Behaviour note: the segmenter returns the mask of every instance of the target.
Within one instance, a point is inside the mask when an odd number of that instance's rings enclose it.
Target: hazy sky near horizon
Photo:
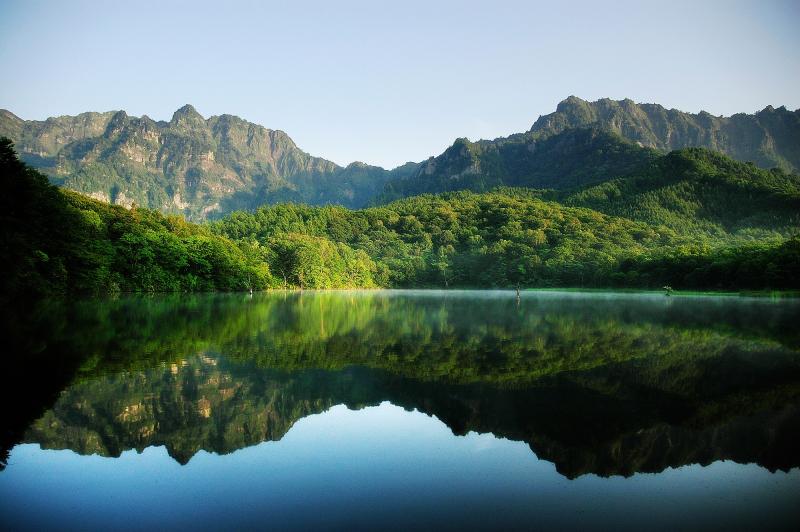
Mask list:
[[[452,1],[275,2],[139,1],[135,2],[25,1],[0,0],[0,105],[25,119],[119,109],[165,121],[184,103],[192,103],[204,117],[227,113],[288,133],[304,151],[344,164],[357,160],[389,167],[441,153],[456,137],[493,138],[528,129],[539,115],[552,112],[559,101],[572,94],[590,100],[606,97],[656,103],[691,112],[705,110],[715,115],[757,111],[767,105],[800,108],[800,1],[686,1],[560,2]]]

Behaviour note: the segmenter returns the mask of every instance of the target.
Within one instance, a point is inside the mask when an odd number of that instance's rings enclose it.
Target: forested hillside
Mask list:
[[[779,169],[763,170],[751,164],[741,163],[709,150],[697,148],[686,148],[658,158],[628,175],[593,186],[546,195],[567,205],[586,207],[611,215],[620,216],[654,225],[665,225],[684,234],[722,238],[733,235],[744,238],[768,237],[777,233],[786,236],[797,235],[800,230],[800,176],[786,173]]]
[[[462,192],[406,198],[384,206],[359,211],[291,205],[263,208],[251,214],[236,213],[213,225],[215,231],[240,241],[254,241],[269,247],[271,240],[285,233],[303,233],[331,239],[365,251],[378,264],[377,283],[390,286],[664,286],[729,289],[797,286],[800,269],[800,177],[776,169],[767,171],[703,149],[685,149],[661,156],[602,132],[581,130],[568,133],[571,139],[589,140],[593,148],[582,152],[581,165],[562,154],[562,170],[570,165],[588,175],[610,174],[612,168],[625,168],[629,174],[600,184],[556,190],[502,188],[486,193]],[[598,163],[631,161],[630,165]],[[565,134],[551,139],[562,143]]]
[[[491,287],[606,286],[738,289],[797,288],[800,277],[800,244],[797,215],[797,177],[778,172],[764,172],[703,151],[688,150],[652,160],[643,175],[571,192],[507,188],[481,194],[467,191],[413,197],[362,210],[289,204],[261,208],[252,213],[238,212],[210,225],[197,225],[144,208],[114,206],[50,185],[45,176],[19,162],[8,139],[0,143],[0,172],[5,192],[0,203],[4,217],[0,245],[3,252],[2,293],[5,298],[22,293],[47,294],[74,292],[247,290],[268,288],[407,287]],[[683,192],[676,202],[673,187]],[[562,193],[565,204],[553,201]],[[712,184],[727,194],[712,191]]]
[[[462,190],[481,192],[500,186],[564,189],[575,188],[603,182],[634,171],[658,157],[658,151],[643,148],[615,134],[603,130],[590,128],[569,130],[549,137],[543,137],[529,133],[488,141],[471,142],[466,139],[459,139],[441,155],[424,162],[410,176],[388,180],[379,201],[385,201],[427,193],[435,193]]]
[[[254,213],[236,213],[212,225],[216,232],[241,242],[252,242],[270,248],[285,235],[303,234],[336,241],[366,252],[377,264],[376,281],[380,286],[481,287],[540,286],[607,286],[660,287],[667,283],[679,288],[788,288],[796,286],[800,267],[800,239],[787,240],[776,231],[758,241],[741,238],[685,234],[663,225],[656,226],[583,208],[568,207],[539,199],[536,191],[509,189],[481,194],[466,192],[420,196],[394,202],[386,206],[356,211],[341,208],[288,205],[261,208]],[[295,261],[287,276],[289,284],[297,285],[303,262]]]
[[[777,168],[785,172],[796,172],[800,166],[800,112],[769,107],[753,115],[740,113],[730,117],[715,117],[707,113],[694,115],[652,104],[637,104],[630,100],[616,101],[606,99],[588,102],[572,96],[559,103],[556,112],[540,117],[529,131],[502,138],[473,142],[460,138],[441,155],[429,158],[407,176],[394,176],[387,181],[380,199],[384,201],[420,194],[460,190],[485,191],[497,186],[567,189],[600,183],[638,171],[659,155],[678,149],[698,147],[721,153],[741,162],[750,162],[763,169]]]
[[[0,174],[5,192],[0,200],[3,222],[0,244],[3,253],[2,294],[25,292],[50,295],[68,291],[95,293],[143,290],[147,291],[228,290],[244,288],[249,282],[255,287],[267,287],[268,273],[250,251],[210,232],[204,227],[188,223],[178,217],[168,217],[147,209],[112,206],[76,193],[59,189],[48,183],[46,177],[18,161],[9,141],[5,139],[0,142]]]

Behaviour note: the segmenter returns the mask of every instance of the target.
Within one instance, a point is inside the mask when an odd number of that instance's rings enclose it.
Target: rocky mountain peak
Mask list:
[[[558,103],[557,107],[556,112],[567,112],[571,109],[575,107],[580,107],[586,105],[588,102],[574,95],[570,95],[565,99]]]
[[[197,221],[239,209],[251,209],[267,203],[284,202],[323,204],[340,204],[351,207],[363,207],[378,194],[392,173],[379,167],[354,165],[347,169],[300,150],[286,132],[266,128],[231,115],[212,116],[206,121],[193,106],[187,104],[176,111],[168,122],[130,116],[123,111],[57,117],[44,121],[23,121],[0,113],[0,136],[11,137],[25,160],[49,174],[61,186],[121,205],[135,204],[171,213],[181,213]]]
[[[129,118],[125,111],[116,111],[112,116],[107,125],[105,129],[104,135],[107,137],[111,137],[123,129],[128,122]]]
[[[595,127],[611,131],[629,140],[664,151],[693,147],[702,147],[721,152],[739,161],[751,161],[764,168],[778,167],[790,172],[800,170],[800,154],[795,147],[796,139],[800,137],[800,114],[782,111],[769,106],[755,114],[740,113],[731,117],[718,117],[704,111],[694,114],[666,108],[657,104],[640,104],[629,99],[615,100],[605,98],[590,102],[574,96],[570,96],[558,104],[556,111],[539,117],[529,131],[540,138],[554,135],[573,128]]]
[[[0,109],[0,117],[22,123],[24,121],[13,113],[5,109]]]
[[[190,104],[187,104],[176,110],[171,119],[170,124],[175,125],[183,123],[195,123],[200,122],[204,124],[205,120],[201,114]]]

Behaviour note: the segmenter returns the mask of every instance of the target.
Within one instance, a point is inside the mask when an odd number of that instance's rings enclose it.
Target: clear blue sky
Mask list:
[[[228,113],[289,133],[303,150],[344,164],[357,160],[389,167],[439,153],[457,137],[492,138],[528,129],[538,115],[552,112],[559,101],[571,94],[587,99],[627,97],[692,112],[706,110],[714,115],[756,111],[768,105],[800,108],[800,2],[671,1],[657,2],[488,2],[381,1],[347,2],[215,2],[191,1],[49,2],[0,0],[0,105],[28,120],[92,110],[123,109],[132,114],[167,120],[180,105],[191,103],[205,116]]]

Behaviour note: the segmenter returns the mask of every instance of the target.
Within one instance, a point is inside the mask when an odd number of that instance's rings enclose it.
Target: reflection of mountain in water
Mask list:
[[[68,448],[83,454],[119,455],[123,450],[164,444],[171,455],[184,464],[200,449],[222,453],[282,437],[298,419],[342,403],[355,408],[387,401],[437,416],[457,434],[476,431],[528,442],[539,457],[555,462],[559,472],[570,477],[585,473],[624,474],[723,459],[758,463],[772,470],[800,466],[800,357],[790,323],[797,318],[797,305],[716,301],[616,299],[548,296],[526,299],[517,307],[514,298],[471,295],[409,297],[379,293],[280,295],[246,300],[232,296],[122,300],[73,309],[59,337],[47,344],[59,348],[40,357],[69,354],[80,361],[76,379],[26,432],[24,439],[47,448]]]
[[[412,380],[381,371],[353,368],[335,372],[312,370],[289,372],[260,370],[250,365],[233,364],[203,355],[163,368],[131,372],[87,381],[70,387],[50,410],[30,428],[25,438],[46,448],[68,448],[83,454],[118,456],[123,450],[163,445],[178,462],[185,463],[200,449],[223,454],[268,440],[280,440],[298,419],[343,403],[352,409],[387,401],[437,416],[457,434],[476,431],[528,442],[539,457],[555,462],[559,471],[568,476],[591,472],[604,475],[651,471],[697,462],[705,464],[721,459],[759,463],[771,469],[798,466],[794,450],[800,418],[797,401],[782,407],[786,393],[774,399],[748,395],[749,411],[739,412],[726,403],[743,401],[742,397],[722,397],[719,404],[693,405],[666,392],[645,391],[611,373],[581,375],[583,384],[565,376],[526,389],[504,389],[483,385],[458,385]],[[610,378],[617,393],[611,395],[592,389],[592,384],[608,385]],[[730,410],[706,419],[706,410]]]

